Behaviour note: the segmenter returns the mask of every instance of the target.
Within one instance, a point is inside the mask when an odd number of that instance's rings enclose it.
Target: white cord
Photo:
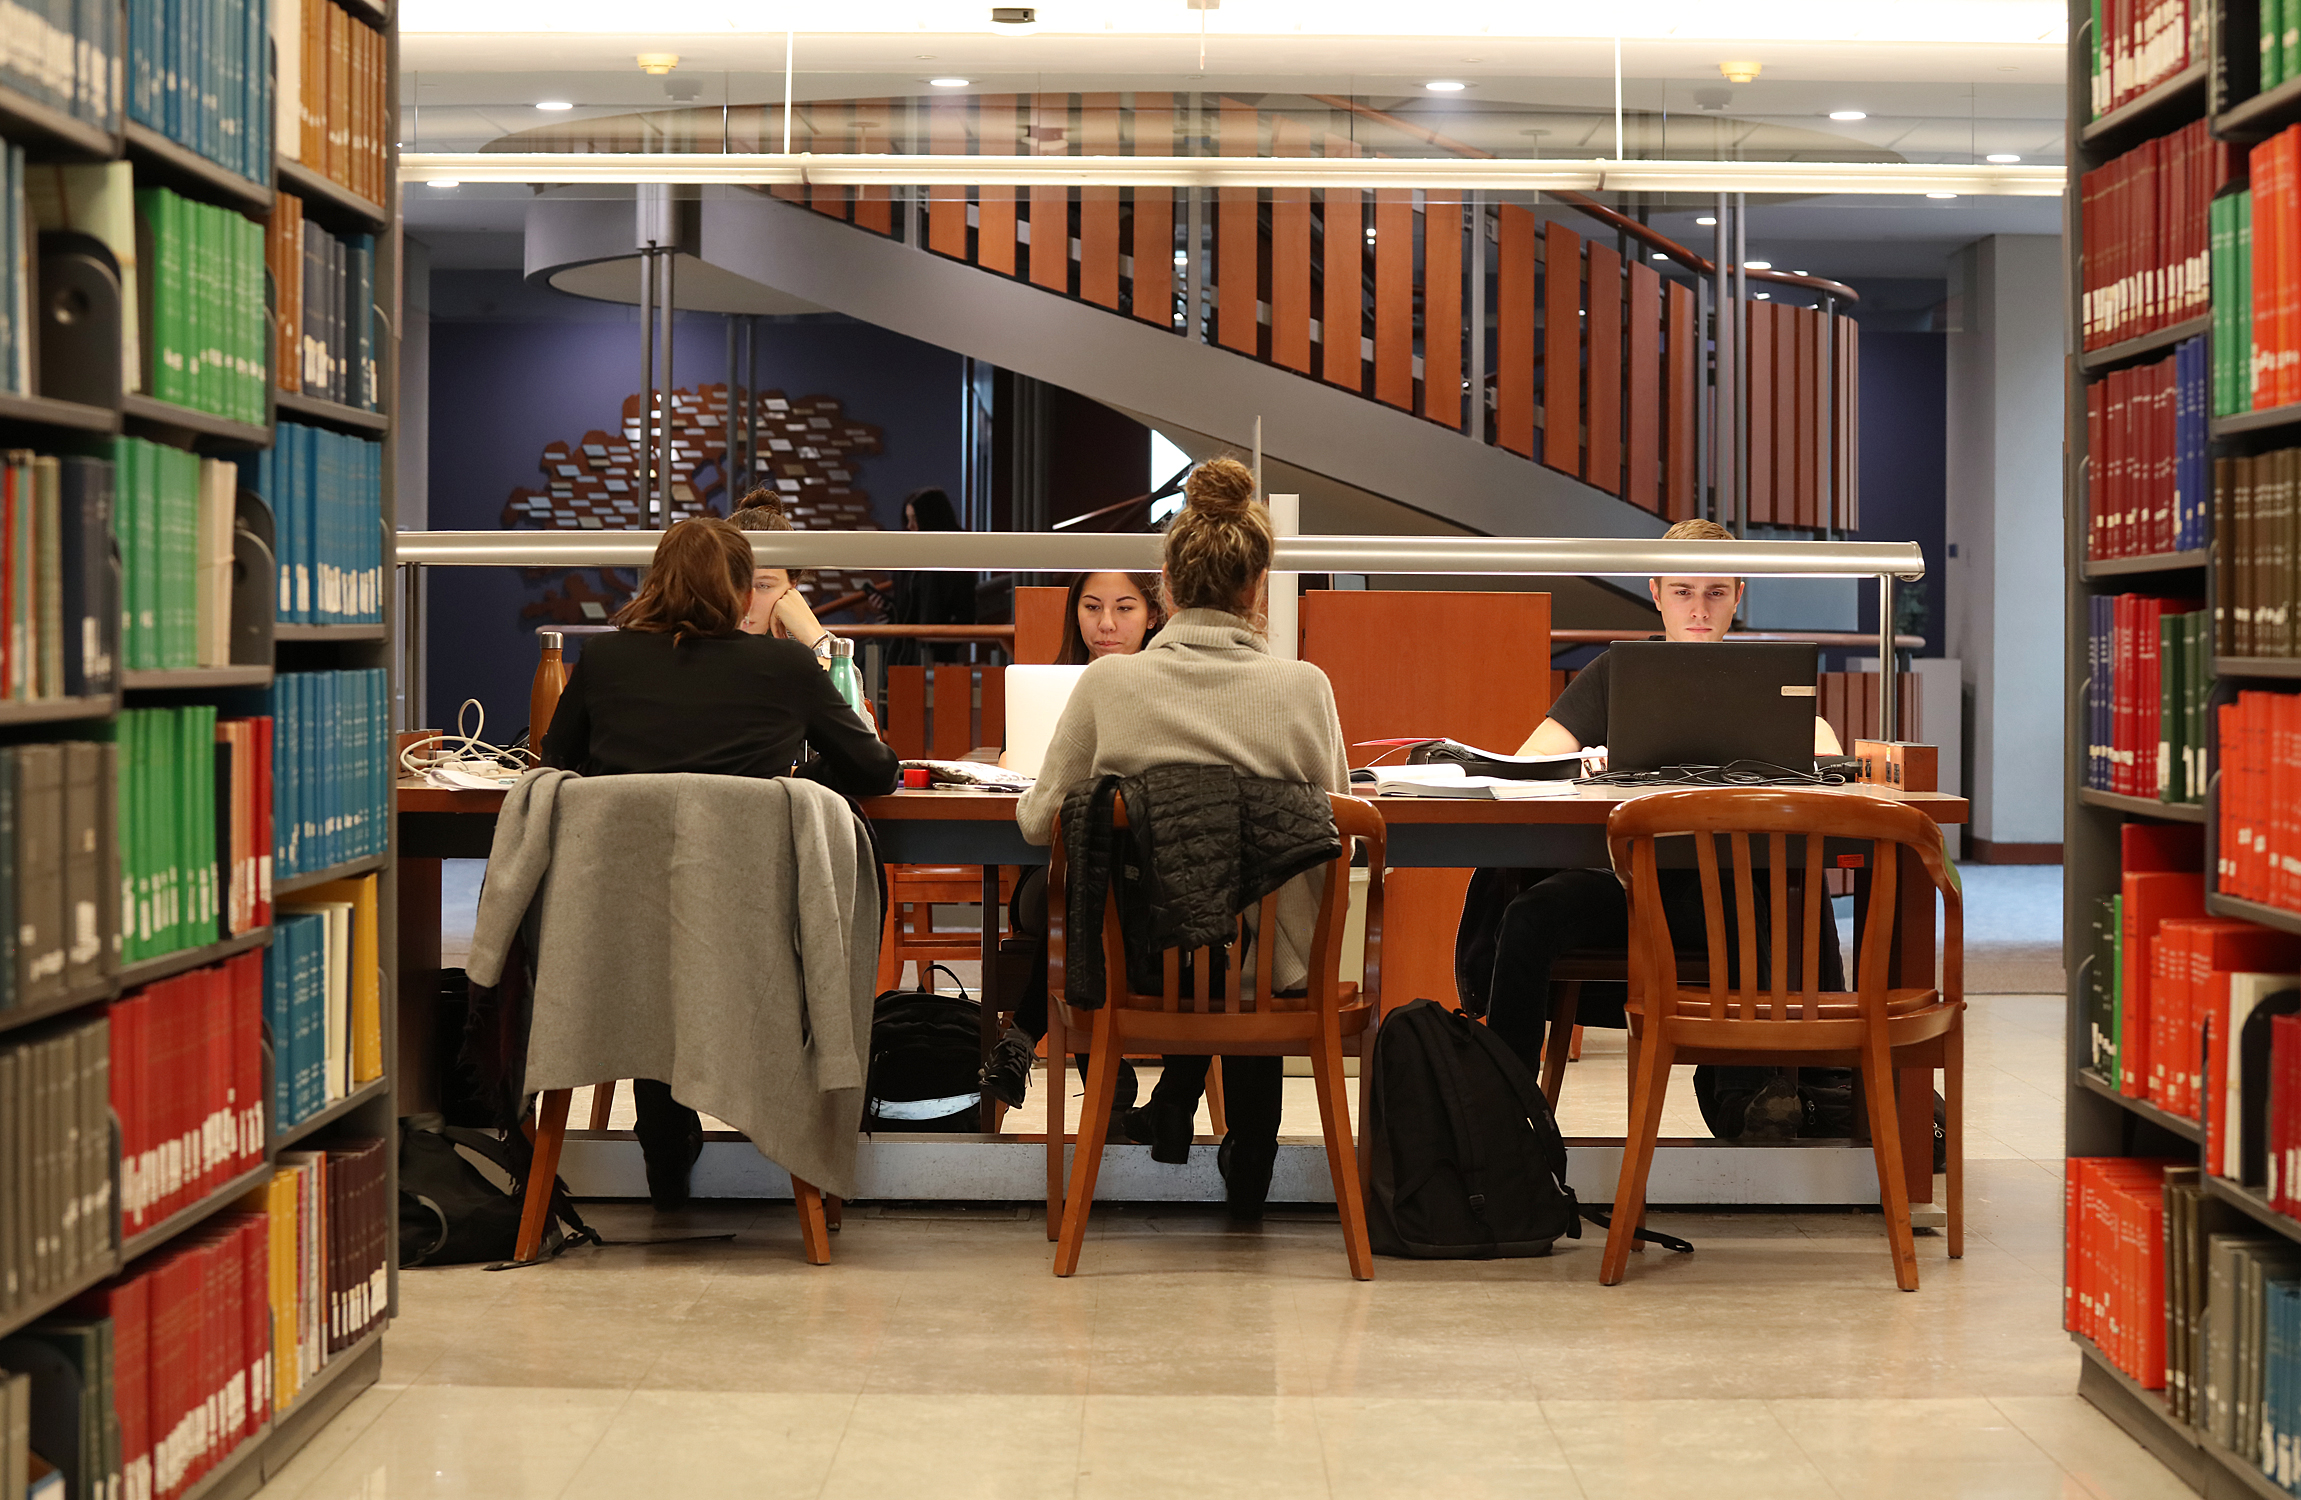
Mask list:
[[[411,775],[421,777],[436,769],[456,768],[475,770],[484,764],[495,776],[501,776],[508,768],[506,760],[516,758],[517,752],[494,746],[478,738],[484,727],[484,705],[475,698],[469,698],[459,708],[456,732],[434,734],[412,742],[401,753],[402,768]],[[467,731],[464,727],[465,718],[476,711],[478,721]]]

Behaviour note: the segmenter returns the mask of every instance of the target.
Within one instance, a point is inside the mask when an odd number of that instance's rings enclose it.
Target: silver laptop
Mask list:
[[[1006,767],[1023,775],[1037,776],[1065,706],[1085,665],[1016,665],[1005,671]]]

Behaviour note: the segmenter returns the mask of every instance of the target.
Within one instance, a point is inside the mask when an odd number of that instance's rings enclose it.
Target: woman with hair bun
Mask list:
[[[1338,794],[1348,789],[1348,767],[1331,685],[1318,667],[1269,655],[1264,610],[1274,539],[1267,511],[1256,500],[1252,472],[1233,459],[1216,459],[1194,470],[1185,485],[1186,503],[1165,534],[1162,584],[1170,614],[1154,640],[1138,653],[1103,655],[1084,671],[1057,726],[1036,783],[1017,807],[1017,822],[1031,843],[1046,844],[1067,793],[1081,781],[1177,764],[1226,765],[1242,776],[1297,782]],[[1274,1160],[1281,1099],[1281,1064],[1278,1058],[1242,1057],[1226,1062],[1224,1080],[1230,1131],[1219,1152],[1231,1215],[1246,1220],[1260,1218]],[[1149,1143],[1159,1161],[1185,1161],[1209,1059],[1168,1056],[1148,1104],[1117,1122],[1130,1138]],[[1280,889],[1273,930],[1257,938],[1272,943],[1273,985],[1282,992],[1306,985],[1323,873],[1315,870]]]

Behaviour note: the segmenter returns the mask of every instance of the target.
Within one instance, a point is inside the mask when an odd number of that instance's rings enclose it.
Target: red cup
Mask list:
[[[931,783],[931,771],[924,767],[905,767],[902,772],[904,788],[912,790],[927,790]]]

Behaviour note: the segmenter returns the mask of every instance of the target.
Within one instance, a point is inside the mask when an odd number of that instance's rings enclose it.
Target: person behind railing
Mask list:
[[[829,632],[815,617],[802,592],[801,570],[755,565],[740,629],[748,635],[770,635],[795,640],[813,650]],[[728,520],[743,532],[784,532],[796,530],[779,498],[769,491],[759,488],[747,494]]]
[[[1107,656],[1138,653],[1166,621],[1158,575],[1123,572],[1095,572],[1078,575],[1070,586],[1066,600],[1064,640],[1054,665],[1086,665]],[[996,1045],[980,1076],[982,1085],[1011,1107],[1020,1107],[1025,1100],[1038,1044],[1048,1030],[1045,866],[1037,866],[1019,881],[1009,902],[1009,925],[1030,948],[1029,978],[1012,1025]],[[1126,1110],[1136,1102],[1138,1085],[1132,1065],[1122,1059],[1113,1110]]]
[[[1348,769],[1331,684],[1314,664],[1276,660],[1268,651],[1264,599],[1274,542],[1268,512],[1256,502],[1253,473],[1235,460],[1218,459],[1198,467],[1186,486],[1188,502],[1164,538],[1163,593],[1174,612],[1153,642],[1138,654],[1105,656],[1083,673],[1059,720],[1036,783],[1016,808],[1024,838],[1045,845],[1067,795],[1082,781],[1179,764],[1227,766],[1241,776],[1298,783],[1332,793],[1348,791]],[[1218,1157],[1234,1217],[1259,1217],[1274,1164],[1282,1095],[1280,1059],[1247,1056],[1225,1062],[1224,1089],[1230,1132]],[[1186,1162],[1208,1058],[1169,1056],[1148,1105],[1120,1117],[1117,1128],[1165,1162]],[[1279,890],[1275,928],[1256,939],[1272,943],[1273,991],[1301,990],[1307,979],[1322,872],[1295,879]],[[1092,944],[1100,917],[1079,917],[1071,941]]]
[[[1579,949],[1621,949],[1628,943],[1628,908],[1621,883],[1611,869],[1479,871],[1472,880],[1457,941],[1457,972],[1462,998],[1539,1076],[1550,1010],[1551,969],[1558,959]],[[1663,639],[1685,643],[1718,643],[1733,623],[1746,586],[1742,578],[1710,575],[1651,577],[1648,590],[1663,620]],[[1698,1080],[1697,1093],[1727,1103],[1725,1134],[1743,1138],[1794,1137],[1803,1115],[1794,1081],[1770,1079],[1768,1070],[1730,1069]],[[1610,675],[1604,654],[1570,682],[1520,749],[1522,755],[1557,754],[1596,748],[1607,743]],[[1660,878],[1664,909],[1673,931],[1693,940],[1702,932],[1702,893],[1692,870],[1664,870]],[[1577,1025],[1624,1028],[1624,985],[1593,981],[1580,991]],[[1733,534],[1715,521],[1681,521],[1667,530],[1665,540],[1729,541]],[[1825,914],[1821,939],[1825,988],[1842,987],[1835,920]],[[1840,754],[1834,731],[1820,717],[1815,718],[1816,755]]]
[[[589,776],[684,772],[767,777],[791,774],[804,746],[817,756],[797,772],[852,797],[892,792],[899,777],[899,760],[855,714],[804,645],[740,629],[753,592],[754,557],[742,531],[725,519],[698,516],[675,523],[662,537],[640,591],[615,617],[615,632],[590,638],[558,701],[541,751],[544,764]],[[687,1200],[689,1173],[702,1145],[699,1117],[676,1101],[661,1081],[636,1079],[633,1089],[651,1199],[659,1209],[677,1209]]]
[[[890,623],[898,625],[975,624],[975,573],[926,570],[896,574],[890,591],[873,590],[884,602]],[[956,532],[962,529],[950,497],[938,486],[914,490],[903,502],[904,529],[915,532]],[[915,665],[930,661],[956,661],[964,647],[950,644],[937,645],[906,639],[895,641],[888,654],[889,666]]]

